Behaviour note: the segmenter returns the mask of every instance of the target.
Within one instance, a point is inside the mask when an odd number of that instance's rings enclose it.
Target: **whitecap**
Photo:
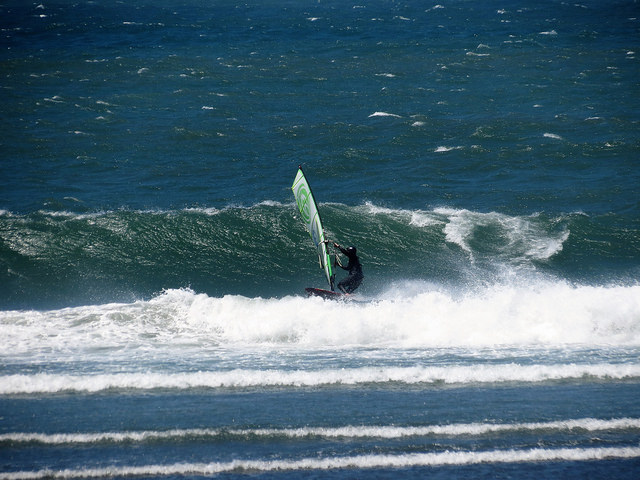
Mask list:
[[[455,150],[459,150],[465,148],[462,146],[457,146],[451,147],[443,146],[439,146],[433,151],[436,153],[442,153],[451,151]]]
[[[188,212],[201,213],[206,215],[213,216],[219,214],[222,210],[218,209],[214,207],[205,207],[203,208],[187,208],[184,210]]]
[[[284,437],[292,439],[305,437],[387,439],[441,435],[454,436],[479,436],[491,433],[502,433],[528,431],[566,432],[578,429],[591,432],[636,429],[640,429],[640,419],[630,418],[599,419],[594,418],[580,418],[543,422],[485,423],[462,423],[413,426],[379,425],[346,425],[338,427],[320,427],[308,426],[297,428],[203,428],[156,430],[92,432],[82,433],[56,433],[52,434],[25,432],[16,432],[0,434],[0,442],[25,443],[38,443],[50,445],[77,444],[148,442],[158,440],[178,440],[186,438],[213,438],[225,436],[248,437]]]
[[[548,138],[559,140],[560,140],[564,139],[559,135],[552,133],[545,133],[544,132],[543,137]]]
[[[409,469],[413,467],[521,463],[576,462],[610,459],[626,459],[640,457],[640,447],[625,447],[549,448],[481,450],[466,451],[462,450],[427,453],[413,453],[397,454],[381,453],[346,456],[316,456],[292,460],[286,459],[267,460],[237,459],[227,462],[157,464],[122,465],[90,468],[68,469],[58,472],[48,469],[29,471],[17,471],[4,474],[3,478],[10,480],[36,480],[61,477],[68,479],[100,477],[156,477],[167,476],[171,477],[186,476],[210,477],[223,473],[235,474],[245,472],[259,473],[272,472],[276,473],[298,471],[307,476],[309,470],[323,471],[341,469]]]
[[[524,217],[510,216],[494,212],[486,213],[473,212],[468,210],[461,210],[440,208],[434,211],[446,216],[449,221],[445,227],[446,240],[457,245],[470,256],[471,260],[475,260],[478,253],[470,245],[477,229],[493,227],[499,231],[497,239],[490,252],[493,257],[501,256],[506,260],[517,263],[523,261],[537,260],[542,261],[547,260],[561,251],[569,235],[568,229],[554,234],[547,233],[535,222],[536,216]]]
[[[206,371],[175,373],[156,373],[147,371],[142,373],[119,373],[84,375],[39,373],[33,374],[17,374],[0,376],[0,394],[6,395],[17,394],[54,393],[73,391],[94,393],[114,389],[141,390],[168,389],[183,390],[201,388],[293,387],[313,387],[331,385],[363,385],[375,383],[396,383],[408,385],[423,384],[471,385],[519,382],[534,383],[591,377],[600,380],[640,379],[640,365],[632,364],[601,363],[584,365],[566,364],[534,365],[502,364],[483,364],[446,366],[374,367],[345,368],[313,370],[285,370],[239,369],[220,371]]]
[[[376,117],[387,117],[402,118],[401,116],[396,114],[384,112],[377,111],[370,115],[369,114],[369,118]]]

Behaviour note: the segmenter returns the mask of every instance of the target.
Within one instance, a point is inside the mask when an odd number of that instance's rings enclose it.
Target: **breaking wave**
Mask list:
[[[377,425],[369,426],[349,425],[338,427],[263,428],[211,428],[177,429],[162,431],[132,431],[89,433],[14,433],[0,434],[0,442],[13,444],[24,443],[36,443],[50,445],[108,443],[152,442],[161,440],[172,441],[183,439],[196,439],[211,440],[219,437],[258,438],[262,437],[293,438],[311,437],[332,438],[375,438],[389,439],[408,437],[439,436],[480,436],[488,434],[522,432],[560,432],[581,431],[588,432],[625,430],[640,430],[640,419],[633,418],[603,419],[586,418],[556,421],[506,424],[484,423],[414,426],[391,426]]]
[[[188,288],[214,296],[280,297],[301,292],[303,287],[322,284],[312,246],[292,204],[267,201],[249,207],[189,208],[181,210],[84,212],[40,211],[22,215],[0,210],[0,262],[5,268],[0,273],[0,309],[23,308],[49,309],[63,306],[99,304],[149,298],[166,289]],[[536,275],[589,285],[634,284],[640,265],[640,254],[636,246],[636,231],[611,221],[576,213],[551,216],[545,214],[517,215],[440,207],[431,209],[394,209],[368,203],[358,206],[321,204],[328,239],[357,244],[367,277],[360,291],[377,296],[394,283],[410,280],[470,287]],[[624,258],[626,262],[611,262],[611,258]]]
[[[0,394],[19,394],[52,393],[69,391],[96,392],[115,389],[140,390],[167,389],[275,387],[313,387],[335,385],[401,384],[408,385],[423,384],[448,385],[475,385],[487,383],[521,382],[532,383],[575,379],[610,380],[640,379],[640,364],[536,365],[501,364],[497,365],[482,365],[431,367],[370,367],[315,370],[258,370],[204,371],[180,373],[123,373],[88,375],[35,374],[31,375],[20,374],[1,376]]]
[[[314,470],[327,470],[353,468],[362,469],[385,468],[406,468],[424,466],[469,465],[484,463],[510,463],[572,461],[636,458],[640,456],[640,447],[605,447],[603,448],[544,448],[474,451],[455,451],[393,455],[382,455],[376,454],[340,457],[320,458],[315,457],[295,460],[235,460],[228,462],[194,463],[180,463],[167,465],[117,466],[90,469],[42,470],[1,473],[0,478],[10,480],[35,480],[43,478],[59,478],[63,479],[104,477],[192,475],[211,475],[228,472],[243,473]]]

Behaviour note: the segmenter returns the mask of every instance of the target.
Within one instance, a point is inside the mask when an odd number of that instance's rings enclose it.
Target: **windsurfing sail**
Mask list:
[[[325,241],[324,231],[317,205],[309,185],[300,166],[292,186],[293,193],[299,210],[306,227],[310,234],[317,251],[320,265],[332,290],[334,289],[334,279],[329,255]]]

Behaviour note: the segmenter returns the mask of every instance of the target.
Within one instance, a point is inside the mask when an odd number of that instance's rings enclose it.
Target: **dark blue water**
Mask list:
[[[640,7],[636,1],[453,2],[375,1],[358,3],[289,1],[247,2],[185,0],[145,2],[0,2],[0,457],[0,478],[170,477],[345,478],[599,478],[636,478],[640,467],[640,415],[637,404],[640,370],[640,83]],[[290,186],[301,164],[318,200],[328,239],[358,246],[366,278],[353,302],[327,302],[302,296],[304,286],[326,287],[310,239],[296,210]]]

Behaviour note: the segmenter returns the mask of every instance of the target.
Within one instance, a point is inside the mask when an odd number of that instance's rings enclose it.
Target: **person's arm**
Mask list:
[[[335,242],[334,243],[334,247],[338,248],[345,256],[348,256],[346,249],[342,248],[340,245]]]
[[[341,247],[340,245],[335,242],[334,243],[334,247],[338,248],[346,257],[346,250]],[[338,264],[341,268],[345,270],[349,270],[348,265],[347,267],[343,266],[341,262],[338,262]]]

